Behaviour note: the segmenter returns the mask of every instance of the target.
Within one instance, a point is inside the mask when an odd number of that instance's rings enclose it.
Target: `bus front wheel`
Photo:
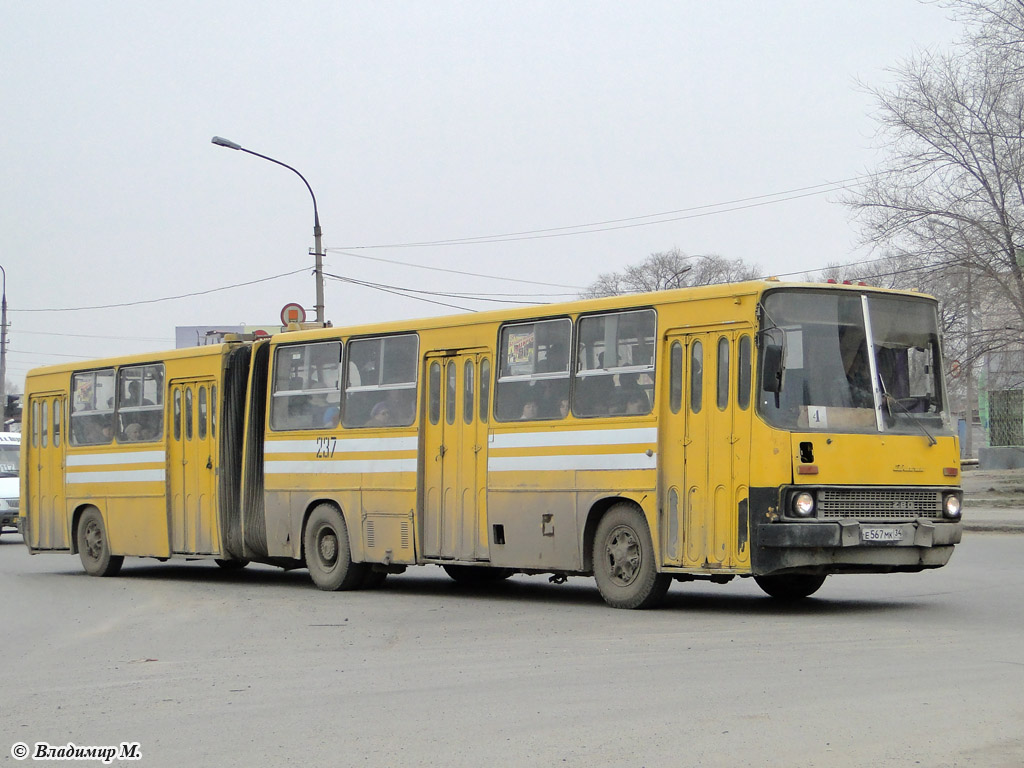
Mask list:
[[[123,556],[115,556],[111,554],[103,520],[99,510],[93,507],[85,510],[79,520],[76,533],[77,543],[81,561],[85,570],[89,575],[102,577],[117,575],[123,563]]]
[[[629,504],[617,504],[607,511],[598,525],[593,546],[593,569],[598,588],[604,600],[612,607],[629,609],[654,607],[662,601],[671,583],[671,576],[657,573],[652,541],[645,518],[639,510]]]
[[[345,522],[339,510],[328,504],[321,504],[313,509],[307,522],[304,540],[305,561],[312,579],[318,588],[327,591],[348,590],[357,588],[362,584],[366,571],[365,564],[352,562],[349,539]]]
[[[781,600],[792,601],[802,599],[811,595],[817,591],[825,581],[826,575],[786,574],[781,575],[759,576],[754,577],[755,581],[762,590],[771,597]]]

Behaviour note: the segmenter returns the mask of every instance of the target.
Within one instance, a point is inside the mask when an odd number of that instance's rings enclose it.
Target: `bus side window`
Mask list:
[[[747,335],[740,336],[737,366],[737,402],[740,409],[746,410],[749,406],[751,395],[751,361],[752,357],[751,338]]]
[[[53,401],[53,447],[60,447],[61,435],[61,402],[58,398]]]
[[[489,360],[485,358],[480,362],[480,387],[479,410],[479,417],[481,422],[487,423],[489,414],[490,384],[490,364]]]
[[[725,410],[728,404],[729,392],[729,356],[730,348],[729,341],[725,336],[721,336],[718,343],[717,360],[717,386],[716,390],[717,398],[717,406],[719,410]]]
[[[270,411],[270,425],[272,430],[305,430],[337,427],[340,408],[340,378],[342,347],[340,340],[305,344],[282,345],[275,350]],[[211,399],[215,418],[216,398]]]
[[[471,425],[474,416],[475,368],[473,360],[466,360],[464,368],[464,402],[463,400],[464,422]]]
[[[654,350],[656,330],[656,315],[653,309],[645,309],[581,317],[578,322],[575,389],[572,413],[577,416],[642,415],[652,412],[655,370]]]
[[[92,445],[109,444],[113,438],[116,390],[114,368],[75,373],[72,378],[70,413],[71,442],[76,445]]]
[[[683,381],[683,349],[681,343],[677,341],[672,344],[670,355],[670,409],[673,414],[679,413],[682,403]]]
[[[499,355],[497,362],[497,381],[495,387],[496,419],[500,421],[518,421],[562,418],[561,407],[569,399],[569,357],[572,325],[568,317],[507,325],[500,330]]]
[[[441,384],[440,365],[438,361],[433,361],[430,366],[428,387],[429,389],[429,418],[431,425],[437,425],[440,419],[441,391]]]
[[[205,385],[200,385],[198,392],[198,436],[200,440],[204,440],[207,434],[208,422],[207,389]]]
[[[390,336],[350,340],[348,347],[347,377],[344,389],[343,424],[346,428],[410,426],[415,422],[417,375],[419,368],[418,337],[415,333]]]
[[[690,383],[690,411],[695,414],[700,412],[702,407],[703,359],[703,351],[701,341],[694,341],[691,348]]]
[[[42,428],[41,447],[45,449],[48,447],[48,401],[44,400],[42,404],[42,414],[41,418]]]
[[[175,388],[173,398],[173,412],[174,426],[173,431],[175,441],[181,441],[181,425],[182,407],[181,388]]]

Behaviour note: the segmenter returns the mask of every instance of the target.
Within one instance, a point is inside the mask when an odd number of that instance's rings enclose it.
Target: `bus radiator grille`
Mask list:
[[[818,516],[825,519],[855,518],[877,520],[908,520],[920,517],[942,518],[942,493],[936,490],[880,489],[821,489],[818,498]]]

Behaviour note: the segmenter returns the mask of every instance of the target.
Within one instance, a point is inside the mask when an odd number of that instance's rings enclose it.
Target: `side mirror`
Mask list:
[[[775,394],[776,407],[778,407],[779,397],[782,388],[783,370],[783,349],[782,345],[765,344],[761,360],[761,390]]]

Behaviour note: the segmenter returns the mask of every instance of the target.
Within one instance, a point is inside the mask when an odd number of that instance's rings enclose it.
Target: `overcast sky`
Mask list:
[[[298,176],[265,160],[210,144],[216,134],[297,168],[317,195],[329,274],[404,289],[553,302],[611,271],[672,247],[757,262],[765,274],[797,273],[871,257],[857,242],[857,231],[828,185],[862,175],[880,160],[870,98],[856,82],[885,83],[885,68],[923,47],[944,47],[960,33],[943,8],[916,0],[559,2],[357,2],[177,0],[173,3],[0,1],[0,147],[0,264],[6,269],[10,332],[8,378],[19,387],[32,366],[174,347],[175,325],[276,324],[282,305],[295,300],[314,311],[312,200]],[[373,288],[326,280],[326,317],[339,325],[462,311]],[[469,310],[501,305],[422,293],[422,297]],[[398,248],[402,244],[466,238],[492,241]],[[140,305],[68,311],[200,293],[204,295]]]

